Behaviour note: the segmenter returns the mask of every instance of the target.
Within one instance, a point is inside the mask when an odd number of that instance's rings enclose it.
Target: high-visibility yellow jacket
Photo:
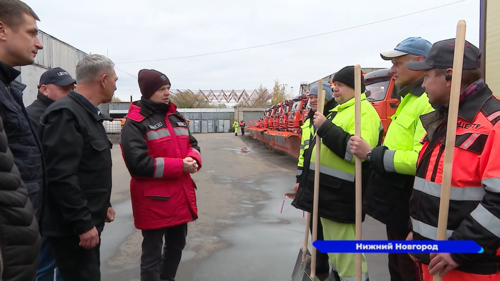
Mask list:
[[[393,117],[385,138],[383,146],[372,149],[371,164],[373,171],[368,184],[363,209],[369,215],[393,228],[403,231],[407,230],[409,218],[409,200],[412,190],[418,155],[422,147],[421,141],[426,134],[419,116],[433,111],[426,94],[421,86],[422,79],[402,89],[399,93],[402,97],[401,103]]]
[[[355,177],[354,158],[350,148],[350,137],[355,134],[355,102],[354,98],[345,103],[337,106],[328,113],[326,122],[318,129],[317,133],[322,139],[320,154],[320,194],[319,211],[320,217],[343,223],[355,223],[355,186],[354,181]],[[305,188],[299,188],[295,199],[292,204],[297,208],[307,211],[312,212],[314,178],[316,142],[315,138],[311,140],[310,147],[304,154],[303,165],[303,174],[301,178],[301,185]],[[372,147],[380,144],[383,129],[379,115],[363,94],[361,101],[361,135]],[[367,162],[364,166],[365,179],[371,172]]]

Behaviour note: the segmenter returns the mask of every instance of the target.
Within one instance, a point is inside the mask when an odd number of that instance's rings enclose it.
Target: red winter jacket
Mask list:
[[[197,140],[190,134],[186,120],[176,111],[176,105],[172,103],[168,105],[144,100],[131,104],[125,125],[122,130],[120,143],[126,165],[132,177],[130,188],[135,227],[142,230],[155,229],[178,225],[192,221],[198,218],[197,211],[195,190],[196,186],[189,173],[183,172],[183,159],[190,156],[197,161],[200,168],[202,164],[200,150],[197,144]]]
[[[484,252],[480,254],[462,253],[452,253],[451,258],[460,265],[455,270],[482,275],[497,274],[500,270],[500,256],[498,250],[500,246],[500,131],[500,100],[493,96],[489,86],[485,85],[480,88],[459,107],[452,171],[449,208],[446,236],[447,240],[471,240],[483,247]],[[427,132],[417,165],[416,177],[410,202],[410,213],[414,240],[436,240],[444,163],[445,136],[447,129],[447,113],[440,109],[421,116],[422,123]],[[414,253],[413,256],[427,265],[430,261],[429,253]]]

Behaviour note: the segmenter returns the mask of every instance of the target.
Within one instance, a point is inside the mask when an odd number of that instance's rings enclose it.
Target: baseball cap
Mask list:
[[[406,65],[411,70],[426,70],[436,68],[446,69],[449,68],[453,68],[453,64],[455,45],[455,38],[452,38],[436,42],[432,47],[424,61],[407,62]],[[475,46],[469,42],[465,41],[464,51],[463,70],[473,70],[480,67],[480,59],[482,52]]]
[[[42,85],[50,84],[54,84],[60,86],[66,86],[77,83],[76,82],[76,80],[72,78],[72,77],[68,72],[63,69],[59,67],[57,67],[49,70],[42,74],[40,78],[39,87]]]
[[[409,37],[401,42],[392,50],[380,53],[382,59],[386,60],[390,60],[394,58],[410,54],[420,56],[426,57],[432,45],[429,41],[424,39],[420,37]]]

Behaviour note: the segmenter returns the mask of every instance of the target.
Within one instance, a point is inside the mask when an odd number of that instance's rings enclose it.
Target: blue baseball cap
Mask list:
[[[427,70],[435,68],[445,69],[449,68],[453,68],[453,64],[455,47],[455,37],[450,39],[444,40],[436,42],[432,47],[428,55],[424,61],[412,62],[407,62],[406,65],[411,70]],[[480,59],[482,54],[481,50],[469,42],[465,40],[463,66],[463,70],[473,70],[479,68],[481,61]]]
[[[323,82],[322,85],[323,85],[323,89],[325,92],[325,98],[327,101],[331,101],[333,98],[333,94],[332,89],[329,83],[327,82]],[[313,95],[318,95],[318,83],[316,82],[311,88],[308,94],[308,96]]]
[[[424,39],[420,37],[409,37],[401,42],[392,50],[380,53],[382,59],[387,60],[392,60],[393,58],[402,56],[410,54],[417,56],[421,56],[425,58],[433,45],[429,41]]]

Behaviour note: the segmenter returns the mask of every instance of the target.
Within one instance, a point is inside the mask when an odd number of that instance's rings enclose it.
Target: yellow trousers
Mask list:
[[[328,253],[331,265],[335,268],[342,280],[350,281],[351,280],[355,281],[356,273],[356,266],[355,253]],[[324,240],[356,240],[355,229],[355,224],[340,223],[326,219],[321,218],[321,222],[323,227]],[[367,262],[364,253],[362,256],[362,270],[363,276],[361,280],[368,280],[368,275]]]

